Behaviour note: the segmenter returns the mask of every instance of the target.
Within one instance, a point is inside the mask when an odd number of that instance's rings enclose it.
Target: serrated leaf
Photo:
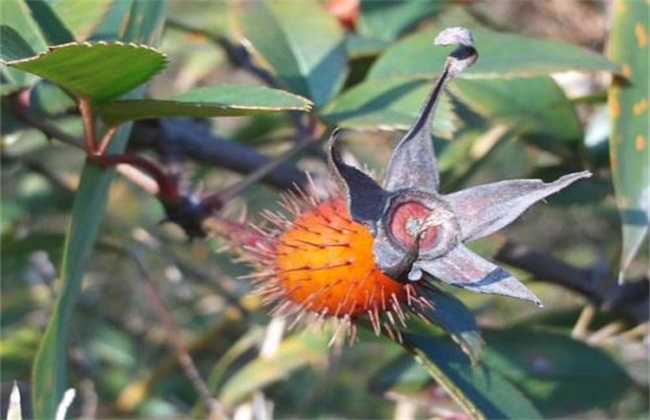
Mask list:
[[[346,128],[363,129],[402,130],[408,129],[418,114],[423,102],[430,90],[431,81],[423,80],[412,80],[396,78],[378,81],[374,80],[363,82],[342,94],[329,103],[319,114],[326,121]],[[443,94],[438,105],[436,117],[433,123],[433,131],[436,136],[450,138],[455,128],[455,117],[449,98]]]
[[[403,334],[403,346],[413,353],[418,361],[429,373],[472,418],[522,418],[529,419],[542,418],[542,416],[529,400],[518,390],[516,386],[499,372],[482,363],[477,367],[472,366],[467,356],[452,342],[439,337]]]
[[[619,279],[623,281],[627,270],[647,237],[650,214],[650,171],[649,144],[650,123],[648,73],[649,51],[649,21],[650,7],[647,2],[636,1],[632,2],[615,2],[613,9],[614,14],[612,30],[608,44],[609,57],[622,66],[625,79],[615,79],[609,91],[608,100],[612,124],[612,132],[610,138],[610,160],[618,207],[622,217],[623,242],[622,246]]]
[[[505,78],[503,77],[546,75],[557,72],[574,70],[581,71],[605,71],[615,73],[620,71],[619,66],[597,54],[570,44],[557,41],[526,37],[519,35],[495,32],[475,25],[467,27],[473,32],[476,47],[480,53],[480,58],[473,66],[462,73],[458,78]],[[379,79],[393,77],[418,77],[436,75],[450,50],[434,46],[433,40],[443,27],[437,25],[432,29],[419,32],[404,39],[386,50],[373,66],[368,74],[368,78]]]
[[[53,47],[48,52],[26,59],[10,61],[9,66],[43,77],[61,86],[76,95],[92,99],[96,101],[107,101],[118,97],[128,92],[147,81],[165,66],[165,56],[152,48],[146,46],[116,42],[108,43],[101,42],[95,43],[85,43],[74,43]]]
[[[309,111],[311,107],[311,102],[299,96],[281,90],[252,85],[225,85],[218,86],[198,88],[166,100],[129,100],[106,102],[99,107],[102,119],[109,125],[115,125],[130,120],[176,116],[199,117],[235,116],[254,115],[272,112],[285,111]]]
[[[583,137],[583,131],[574,106],[555,82],[550,77],[538,76],[540,77],[477,80],[463,79],[456,80],[448,87],[457,97],[474,111],[488,119],[503,123],[513,128],[515,133],[532,141],[539,146],[548,150],[558,152],[567,147],[561,143],[580,141]]]
[[[328,349],[327,342],[329,338],[321,332],[310,331],[288,338],[282,342],[275,353],[269,357],[258,357],[241,369],[226,382],[222,388],[218,400],[225,405],[231,407],[254,392],[282,379],[287,377],[293,372],[302,367],[325,361]]]
[[[282,87],[312,100],[316,107],[320,107],[336,94],[342,86],[347,72],[343,30],[333,16],[326,12],[322,6],[314,0],[296,2],[245,2],[237,4],[236,21],[242,36],[246,38],[254,56],[267,65],[280,81]]]

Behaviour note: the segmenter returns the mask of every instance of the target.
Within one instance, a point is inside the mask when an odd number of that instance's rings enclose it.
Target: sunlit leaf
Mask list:
[[[403,33],[407,30],[412,28],[425,18],[430,17],[436,12],[441,9],[443,5],[443,1],[421,1],[399,0],[388,1],[362,0],[360,3],[360,12],[357,24],[357,31],[362,35],[384,40],[393,40]]]
[[[327,352],[327,342],[329,338],[321,332],[310,332],[297,335],[284,340],[273,355],[269,357],[258,357],[241,369],[224,384],[219,396],[219,401],[228,406],[232,406],[256,391],[260,390],[269,385],[285,378],[298,369],[306,366],[324,362]]]
[[[26,59],[10,61],[9,66],[35,74],[51,81],[63,87],[76,95],[99,101],[104,101],[116,98],[126,93],[147,81],[165,66],[165,56],[148,46],[116,42],[110,43],[74,43],[53,47],[48,52]]]
[[[604,57],[576,46],[558,41],[533,38],[512,34],[495,32],[486,28],[469,26],[473,33],[475,44],[480,53],[480,57],[476,64],[461,74],[459,78],[500,78],[516,76],[530,76],[541,75],[570,70],[619,72],[619,66],[611,62]],[[443,27],[438,25],[432,29],[419,32],[404,39],[385,51],[371,69],[368,77],[373,78],[430,76],[439,72],[449,52],[448,48],[434,47],[433,40]]]
[[[563,142],[579,142],[583,137],[583,131],[574,106],[551,78],[541,77],[497,79],[481,80],[459,79],[450,84],[451,91],[474,111],[486,118],[512,127],[515,133],[533,141],[541,147],[553,151],[561,150]]]
[[[237,4],[237,24],[242,36],[246,38],[255,56],[267,65],[280,81],[282,86],[313,101],[316,107],[320,107],[336,94],[343,84],[347,71],[343,32],[338,22],[314,0],[296,2],[245,2]]]
[[[218,86],[199,88],[165,100],[127,100],[108,102],[100,106],[101,117],[108,125],[115,125],[130,120],[176,116],[204,117],[256,115],[271,112],[286,111],[308,111],[311,107],[311,102],[299,96],[284,91],[252,85],[223,85]]]
[[[432,82],[425,80],[410,80],[395,78],[397,79],[364,82],[347,91],[336,98],[325,107],[320,114],[322,118],[331,123],[345,128],[364,129],[397,130],[407,130],[417,116],[424,100],[430,92]],[[438,106],[436,117],[433,123],[433,131],[435,135],[449,138],[455,129],[455,117],[453,113],[452,106],[447,96],[443,95]]]
[[[32,17],[25,0],[3,0],[0,4],[0,16],[2,27],[0,34],[2,38],[0,45],[0,52],[2,60],[6,61],[28,57],[47,49],[47,43],[39,31],[38,26]],[[8,93],[22,86],[30,86],[39,79],[25,72],[7,67],[3,65],[0,69],[0,74],[7,78],[8,85],[3,79],[3,94]],[[28,51],[32,53],[27,55]]]
[[[649,66],[648,35],[650,7],[647,2],[627,2],[619,1],[613,7],[614,18],[608,48],[610,58],[621,65],[625,79],[615,79],[609,91],[609,107],[613,125],[610,140],[610,159],[617,202],[623,223],[623,241],[619,278],[624,279],[626,270],[632,262],[648,234],[650,207],[650,194],[649,123],[650,119],[648,77]]]

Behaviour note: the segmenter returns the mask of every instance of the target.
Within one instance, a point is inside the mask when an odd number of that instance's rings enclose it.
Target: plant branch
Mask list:
[[[164,324],[169,342],[177,356],[178,362],[186,376],[203,401],[210,410],[210,414],[216,414],[219,418],[223,418],[223,407],[211,394],[207,385],[203,380],[193,360],[184,344],[179,330],[169,311],[166,307],[162,298],[149,274],[148,270],[136,250],[131,250],[130,254],[140,274],[144,290],[148,297],[147,301],[151,304],[154,311]]]
[[[646,322],[650,318],[649,299],[650,281],[646,278],[620,285],[615,279],[604,283],[600,269],[593,269],[576,267],[568,264],[559,259],[526,245],[507,240],[503,246],[497,251],[495,258],[502,262],[524,270],[532,274],[537,280],[556,284],[573,291],[585,297],[593,304],[603,310],[614,312],[639,324]]]
[[[243,174],[249,174],[273,162],[273,159],[257,152],[248,147],[213,135],[207,126],[195,120],[187,118],[171,118],[167,119],[139,121],[135,123],[130,143],[132,147],[154,149],[163,159],[173,162],[188,158],[194,161],[208,165],[222,167]],[[262,176],[261,180],[275,187],[282,189],[290,188],[296,185],[304,185],[307,180],[306,174],[291,163],[278,161],[272,164],[269,171]]]

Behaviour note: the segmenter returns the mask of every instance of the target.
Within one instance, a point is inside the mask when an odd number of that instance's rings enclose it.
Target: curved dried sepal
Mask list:
[[[388,199],[388,194],[378,183],[365,173],[356,168],[344,163],[341,155],[336,144],[337,137],[340,130],[337,127],[331,134],[328,144],[328,157],[330,170],[338,183],[345,193],[347,203],[353,220],[357,222],[366,224],[376,233],[376,225],[381,218]]]
[[[533,301],[539,307],[543,306],[538,297],[522,283],[506,271],[475,253],[462,245],[458,245],[447,254],[439,258],[431,260],[419,260],[414,264],[421,270],[448,284],[475,292],[502,295]]]
[[[441,32],[436,39],[436,44],[446,45],[452,43],[458,44],[457,48],[449,55],[442,73],[439,77],[413,125],[397,146],[391,157],[386,171],[385,189],[389,191],[395,191],[399,189],[416,187],[438,190],[439,178],[435,155],[432,143],[431,128],[433,116],[440,96],[446,84],[459,73],[474,63],[478,55],[473,45],[473,40],[470,31],[464,28],[450,28]]]
[[[419,250],[419,246],[417,245],[407,249],[400,248],[394,244],[390,239],[387,231],[383,224],[378,224],[373,247],[373,251],[375,258],[375,263],[383,273],[398,281],[406,281],[405,275],[409,275],[412,270],[413,264],[418,258]],[[409,277],[410,281],[416,280]]]
[[[545,183],[540,180],[531,179],[502,181],[470,188],[445,196],[445,198],[458,218],[461,231],[461,241],[469,241],[480,238],[495,232],[506,226],[518,217],[527,209],[540,200],[568,186],[577,180],[591,176],[589,170],[566,175],[551,183]]]

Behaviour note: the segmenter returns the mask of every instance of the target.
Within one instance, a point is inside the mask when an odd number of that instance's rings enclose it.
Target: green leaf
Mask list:
[[[362,35],[383,40],[393,40],[442,8],[444,2],[440,1],[421,1],[399,0],[386,1],[366,0],[361,0],[360,5],[360,12],[357,24],[357,32]]]
[[[417,116],[424,100],[430,92],[430,82],[425,80],[396,79],[379,80],[373,80],[361,83],[337,97],[332,101],[320,112],[320,116],[326,121],[346,128],[361,129],[404,130],[408,129]],[[450,138],[455,128],[455,118],[450,101],[447,96],[443,95],[439,103],[436,116],[433,123],[433,131],[436,136]]]
[[[277,350],[271,357],[258,357],[241,369],[226,382],[220,392],[219,401],[227,406],[232,407],[254,392],[285,378],[298,369],[306,366],[324,362],[327,356],[328,349],[327,342],[329,338],[321,331],[312,331],[299,334],[286,339],[280,344]]]
[[[92,252],[93,246],[104,211],[107,197],[107,191],[113,176],[112,171],[105,171],[95,165],[87,164],[81,174],[81,181],[76,193],[65,245],[62,265],[60,273],[59,295],[49,321],[34,363],[33,373],[35,390],[33,397],[35,418],[53,418],[54,413],[66,387],[68,337],[72,313],[81,290],[81,282]]]
[[[425,369],[415,361],[409,353],[404,353],[399,355],[384,366],[369,379],[369,387],[372,392],[382,395],[385,395],[389,392],[403,395],[412,396],[422,391],[427,385],[431,383],[432,379]]]
[[[474,364],[478,363],[482,352],[484,343],[473,313],[458,299],[452,295],[431,286],[432,287],[422,287],[419,294],[433,304],[433,308],[424,308],[420,311],[421,315],[441,328],[456,341]],[[416,323],[415,319],[412,324]],[[410,328],[409,331],[413,332]]]
[[[114,3],[128,3],[127,1],[121,0],[96,0],[84,2],[77,0],[46,0],[45,2],[49,4],[52,10],[61,20],[73,38],[69,41],[82,41],[88,39],[104,18]],[[49,21],[45,21],[43,24],[47,25]]]
[[[561,150],[563,142],[579,142],[583,137],[582,126],[573,105],[550,77],[531,77],[529,78],[492,79],[479,80],[459,79],[451,83],[449,88],[457,97],[474,111],[487,119],[503,123],[513,128],[518,135],[525,137],[541,147],[553,151]]]
[[[165,56],[159,52],[147,46],[116,42],[108,43],[90,43],[74,43],[53,47],[48,52],[26,59],[10,61],[8,65],[37,75],[56,83],[76,95],[99,101],[111,100],[124,94],[147,81],[165,66]]]
[[[609,57],[622,66],[625,79],[615,79],[609,91],[608,102],[613,125],[610,140],[610,159],[617,202],[622,218],[623,241],[619,277],[621,282],[625,277],[626,272],[648,235],[650,207],[650,197],[649,126],[650,116],[649,105],[648,66],[649,58],[648,35],[650,7],[647,2],[617,2],[613,8],[613,24],[608,45]]]
[[[518,327],[506,330],[483,331],[487,346],[484,359],[485,364],[498,372],[517,386],[535,405],[545,418],[571,417],[581,412],[598,408],[608,408],[617,402],[632,386],[632,382],[623,369],[604,352],[583,342],[574,340],[565,334],[537,328]]]
[[[2,42],[0,45],[0,56],[4,60],[16,60],[30,57],[36,54],[36,53],[22,36],[13,28],[6,25],[0,25],[0,35]]]
[[[31,0],[26,2],[27,6],[29,7],[33,17],[38,24],[40,29],[47,41],[49,45],[63,44],[76,41],[75,40],[74,36],[62,21],[60,15],[53,10],[53,3],[42,0]]]
[[[252,85],[225,85],[195,89],[167,100],[127,100],[107,102],[100,106],[101,117],[108,125],[116,125],[125,121],[149,118],[157,118],[175,116],[206,117],[256,115],[265,113],[281,111],[308,111],[311,107],[311,102],[299,96],[280,90]]]
[[[499,78],[521,76],[547,75],[551,73],[571,70],[582,71],[605,71],[617,73],[620,67],[599,55],[570,44],[552,40],[545,40],[512,34],[500,33],[476,26],[469,26],[473,33],[475,43],[480,55],[477,62],[458,77],[463,78]],[[433,45],[433,40],[443,27],[448,25],[442,25],[429,30],[419,32],[404,39],[385,51],[370,70],[368,77],[373,79],[393,77],[419,77],[437,74],[442,68],[450,49]]]
[[[254,56],[267,65],[279,80],[282,86],[293,92],[312,100],[317,107],[322,106],[340,90],[346,77],[347,69],[343,30],[333,16],[326,12],[321,5],[313,0],[297,2],[244,2],[237,5],[237,23],[242,34],[247,40]]]
[[[3,28],[1,32],[0,52],[2,60],[6,61],[15,59],[24,58],[28,50],[32,52],[29,56],[47,49],[47,44],[31,15],[25,0],[2,0],[0,4],[0,17],[2,26],[12,28],[8,30]],[[0,69],[0,74],[7,80],[9,87],[3,80],[3,94],[12,92],[21,87],[29,87],[39,79],[29,74],[3,65]]]
[[[522,418],[529,419],[542,418],[542,416],[532,404],[516,387],[513,383],[496,370],[482,363],[477,367],[473,367],[467,357],[454,343],[440,337],[403,334],[403,344],[416,358],[429,373],[454,399],[469,415],[475,418]]]
[[[58,404],[67,388],[67,379],[68,339],[72,314],[81,289],[82,278],[87,267],[103,216],[110,186],[114,176],[114,171],[102,169],[91,163],[87,163],[83,168],[75,197],[66,239],[60,272],[59,294],[34,361],[32,376],[33,384],[32,402],[34,418],[54,418]],[[154,16],[162,22],[164,10],[166,3],[141,1],[139,8],[130,14],[131,22],[126,26],[132,25],[148,16]],[[108,153],[120,153],[125,149],[132,125],[126,124],[117,131],[109,146]],[[145,38],[153,45],[156,35],[139,32],[136,38],[125,38],[125,41],[140,42]],[[127,47],[138,51],[147,50],[154,54],[156,58],[150,57],[149,63],[164,62],[161,55],[147,48],[131,45]],[[119,48],[127,46],[120,44],[83,44],[88,48],[93,49],[93,45],[98,45],[109,48],[108,52],[123,51]],[[140,52],[136,54],[128,54],[135,63],[149,54]],[[101,63],[90,63],[95,66],[97,71],[101,71]],[[125,92],[140,84],[138,83],[121,92]],[[117,52],[116,55],[122,57],[123,53]],[[124,90],[125,85],[118,81]],[[130,69],[128,61],[125,65]],[[144,68],[154,67],[150,65]]]
[[[34,52],[41,52],[47,49],[47,43],[40,31],[38,25],[34,20],[30,10],[25,0],[3,0],[0,4],[0,16],[2,20],[2,24],[11,27],[14,31],[18,32],[31,48]],[[5,42],[3,37],[3,43]]]

